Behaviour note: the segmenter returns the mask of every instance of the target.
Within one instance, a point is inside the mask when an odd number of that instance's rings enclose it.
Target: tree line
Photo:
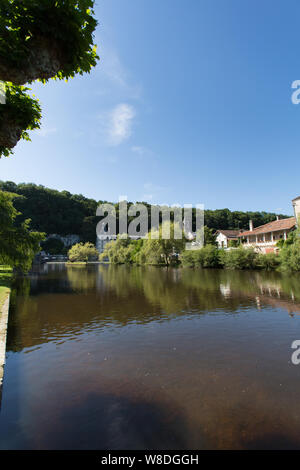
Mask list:
[[[0,190],[16,194],[20,196],[14,200],[15,209],[20,213],[17,217],[16,222],[20,224],[27,219],[31,219],[31,226],[32,230],[36,230],[48,234],[56,234],[60,235],[77,234],[83,242],[95,242],[96,232],[96,225],[101,219],[95,215],[98,205],[109,201],[103,200],[97,200],[85,197],[81,194],[73,194],[67,191],[60,191],[31,183],[27,184],[24,183],[18,184],[8,181],[0,181]],[[227,208],[223,209],[211,210],[204,210],[205,225],[213,231],[220,229],[248,229],[249,225],[249,220],[253,220],[254,226],[263,225],[276,219],[276,214],[264,211],[260,212],[246,211],[231,211]],[[118,231],[118,223],[119,203],[112,203],[116,209],[117,221],[117,233]],[[141,202],[147,207],[149,216],[149,229],[150,227],[150,219],[151,205],[145,202]],[[281,219],[288,216],[280,214]],[[132,205],[132,202],[128,202],[128,206]]]

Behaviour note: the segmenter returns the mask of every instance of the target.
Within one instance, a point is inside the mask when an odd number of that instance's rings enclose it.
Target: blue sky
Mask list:
[[[90,75],[76,78],[67,83],[50,81],[47,85],[34,85],[33,90],[43,106],[42,130],[31,133],[32,142],[20,142],[11,158],[0,160],[0,179],[18,182],[32,182],[61,190],[65,189],[97,199],[116,201],[120,195],[127,195],[129,199],[168,204],[202,203],[211,209],[228,207],[233,210],[261,210],[292,213],[291,199],[300,195],[300,107],[291,103],[291,83],[300,78],[299,25],[300,3],[296,1],[253,0],[97,0],[96,13],[99,23],[96,40],[101,61]]]

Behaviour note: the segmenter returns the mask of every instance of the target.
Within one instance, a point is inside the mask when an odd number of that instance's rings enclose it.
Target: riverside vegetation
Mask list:
[[[95,237],[95,227],[100,218],[94,215],[99,202],[80,195],[73,195],[65,191],[59,192],[41,186],[0,182],[0,265],[6,265],[17,271],[26,272],[30,269],[34,256],[41,248],[52,254],[66,253],[66,249],[60,240],[51,239],[45,240],[47,234],[54,233],[62,235],[74,233],[79,235],[81,243],[73,246],[69,252],[69,262],[84,263],[98,259],[98,254],[94,245]],[[264,212],[258,213],[231,212],[227,209],[213,211],[205,211],[205,220],[207,225],[204,227],[205,245],[201,250],[185,251],[185,240],[175,240],[171,233],[171,240],[162,240],[160,236],[156,241],[150,238],[135,241],[119,237],[116,242],[108,243],[100,259],[115,264],[181,265],[190,267],[242,269],[278,269],[296,271],[300,271],[299,231],[292,232],[286,241],[279,241],[280,255],[270,254],[266,255],[258,254],[250,249],[245,249],[241,246],[229,251],[217,250],[214,233],[217,228],[234,228],[240,225],[244,227],[250,216],[260,224],[275,219],[275,215]],[[118,219],[118,204],[116,204],[116,211]],[[149,212],[152,207],[147,203]],[[47,208],[47,217],[44,216]]]
[[[285,242],[281,241],[279,245],[280,250],[278,254],[272,253],[264,254],[258,253],[252,248],[245,248],[242,244],[237,247],[233,247],[229,250],[218,249],[214,243],[211,243],[211,233],[205,232],[205,244],[202,248],[194,250],[185,250],[185,240],[174,240],[174,227],[171,231],[171,237],[168,241],[161,238],[154,240],[150,238],[150,234],[147,239],[134,240],[120,237],[115,241],[107,243],[99,259],[108,261],[113,264],[132,264],[143,265],[145,264],[162,266],[177,265],[193,268],[222,268],[236,270],[254,269],[291,271],[295,272],[300,271],[300,233],[299,229],[291,233]],[[206,243],[208,239],[210,243]]]
[[[0,191],[0,312],[5,301],[10,291],[10,285],[13,271],[26,272],[30,269],[35,253],[39,251],[40,247],[40,243],[44,238],[44,234],[30,230],[30,220],[17,221],[18,216],[21,215],[14,206],[14,201],[18,196],[11,193]]]

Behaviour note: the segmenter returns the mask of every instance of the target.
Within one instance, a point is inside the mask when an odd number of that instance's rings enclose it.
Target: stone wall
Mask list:
[[[293,200],[293,204],[296,220],[297,218],[297,220],[299,224],[300,212],[300,198]]]

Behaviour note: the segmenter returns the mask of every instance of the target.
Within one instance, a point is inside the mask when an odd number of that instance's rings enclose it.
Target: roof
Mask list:
[[[300,199],[300,195],[299,197],[294,198],[292,201],[293,202]]]
[[[217,230],[217,233],[221,233],[227,237],[228,238],[237,238],[240,232],[239,230]]]
[[[277,220],[255,228],[254,229],[253,231],[245,231],[240,233],[239,236],[240,237],[244,236],[255,235],[264,233],[268,233],[283,230],[288,230],[294,228],[296,225],[296,220],[294,216],[290,218]]]

